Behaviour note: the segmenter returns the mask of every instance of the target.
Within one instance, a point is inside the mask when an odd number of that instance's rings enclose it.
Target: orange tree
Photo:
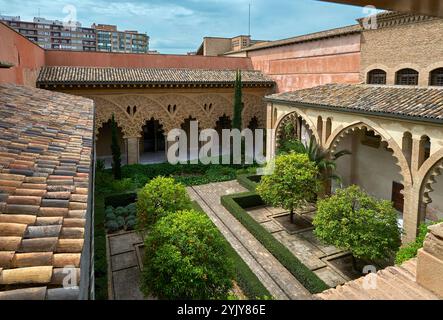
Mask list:
[[[281,207],[290,211],[291,222],[293,222],[295,209],[304,204],[315,200],[320,187],[318,176],[318,168],[314,162],[310,161],[308,155],[303,154],[292,153],[278,156],[275,160],[275,166],[272,174],[263,177],[256,189],[261,198],[268,204],[277,207]]]

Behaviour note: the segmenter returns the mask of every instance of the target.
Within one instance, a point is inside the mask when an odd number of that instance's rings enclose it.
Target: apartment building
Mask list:
[[[117,31],[117,26],[113,25],[109,25],[101,24],[95,25],[95,24],[91,26],[96,30],[97,40],[97,51],[106,52],[135,53],[149,53],[149,37],[145,34],[139,33],[136,31],[131,30],[121,31]]]
[[[78,22],[64,22],[57,20],[49,20],[39,17],[35,17],[32,22],[22,21],[19,16],[15,17],[9,16],[0,16],[0,20],[23,35],[30,40],[36,43],[43,48],[48,49],[82,51],[96,51],[96,36],[94,28],[85,28]]]
[[[90,28],[84,27],[78,22],[68,22],[56,20],[50,20],[39,17],[35,17],[32,22],[22,21],[19,16],[0,16],[0,20],[27,38],[45,49],[80,51],[96,51],[109,52],[132,53],[149,53],[149,37],[145,34],[139,33],[136,31],[118,31],[116,25],[93,24]]]

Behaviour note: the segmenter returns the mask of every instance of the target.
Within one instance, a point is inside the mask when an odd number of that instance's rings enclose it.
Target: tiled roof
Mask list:
[[[68,272],[79,280],[81,254],[84,246],[85,225],[89,220],[87,216],[93,142],[93,102],[89,99],[22,86],[0,84],[0,299],[61,299],[78,297],[79,289],[62,289],[62,283]]]
[[[86,84],[186,84],[234,84],[236,75],[236,70],[214,70],[192,69],[166,69],[144,68],[114,68],[92,67],[65,67],[45,67],[41,69],[37,82],[38,85],[71,84],[71,85]],[[244,70],[242,73],[242,79],[244,84],[263,84],[267,85],[275,83],[274,81],[259,71]]]
[[[284,93],[271,95],[266,97],[267,100],[293,104],[301,104],[316,107],[322,107],[333,108],[338,110],[349,111],[360,113],[370,113],[379,114],[387,116],[397,116],[443,123],[443,88],[431,87],[380,86],[359,84],[355,85],[349,84],[328,84],[321,86]]]
[[[250,51],[264,49],[281,46],[290,45],[303,42],[310,41],[339,36],[357,33],[361,33],[362,29],[360,25],[356,24],[356,25],[347,26],[339,28],[327,30],[309,34],[298,36],[280,40],[264,42],[245,48],[240,51]],[[233,52],[229,52],[230,53],[235,53]]]

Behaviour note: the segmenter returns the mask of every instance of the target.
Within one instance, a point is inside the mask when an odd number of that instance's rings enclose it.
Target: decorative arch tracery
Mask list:
[[[410,169],[407,161],[402,151],[402,150],[387,132],[370,121],[366,120],[365,122],[358,122],[350,125],[344,128],[342,127],[337,128],[332,134],[325,146],[328,150],[329,148],[331,154],[335,153],[341,141],[347,136],[351,134],[357,130],[362,130],[373,131],[375,135],[380,137],[382,142],[386,147],[389,150],[393,152],[393,156],[396,161],[397,166],[399,166],[405,185],[412,186],[412,177]]]

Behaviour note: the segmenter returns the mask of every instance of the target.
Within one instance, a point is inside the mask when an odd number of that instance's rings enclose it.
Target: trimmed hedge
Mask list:
[[[261,176],[254,175],[242,174],[243,175],[238,175],[237,180],[239,183],[241,185],[250,191],[255,191],[256,188],[261,178]]]
[[[122,193],[114,193],[110,195],[107,195],[104,200],[105,202],[105,207],[109,207],[110,206],[116,208],[121,207],[125,207],[137,201],[137,193],[135,192],[124,192]]]
[[[108,281],[107,274],[108,272],[106,246],[106,231],[104,226],[105,220],[105,210],[104,197],[99,194],[95,196],[94,217],[94,266],[95,288],[95,300],[108,300]]]
[[[238,284],[246,296],[252,300],[259,298],[271,297],[271,295],[261,282],[245,262],[232,247],[226,239],[228,254],[234,263],[235,269],[235,279]],[[196,201],[193,201],[192,204],[193,209],[197,211],[204,212],[204,211]]]
[[[298,259],[282,244],[276,239],[264,228],[251,217],[244,209],[250,205],[254,206],[258,206],[263,203],[258,195],[254,192],[222,196],[221,201],[222,205],[240,222],[245,226],[248,230],[265,248],[271,252],[284,267],[288,269],[301,284],[312,294],[320,293],[329,288],[317,275],[308,268]],[[254,198],[257,202],[253,202]]]

